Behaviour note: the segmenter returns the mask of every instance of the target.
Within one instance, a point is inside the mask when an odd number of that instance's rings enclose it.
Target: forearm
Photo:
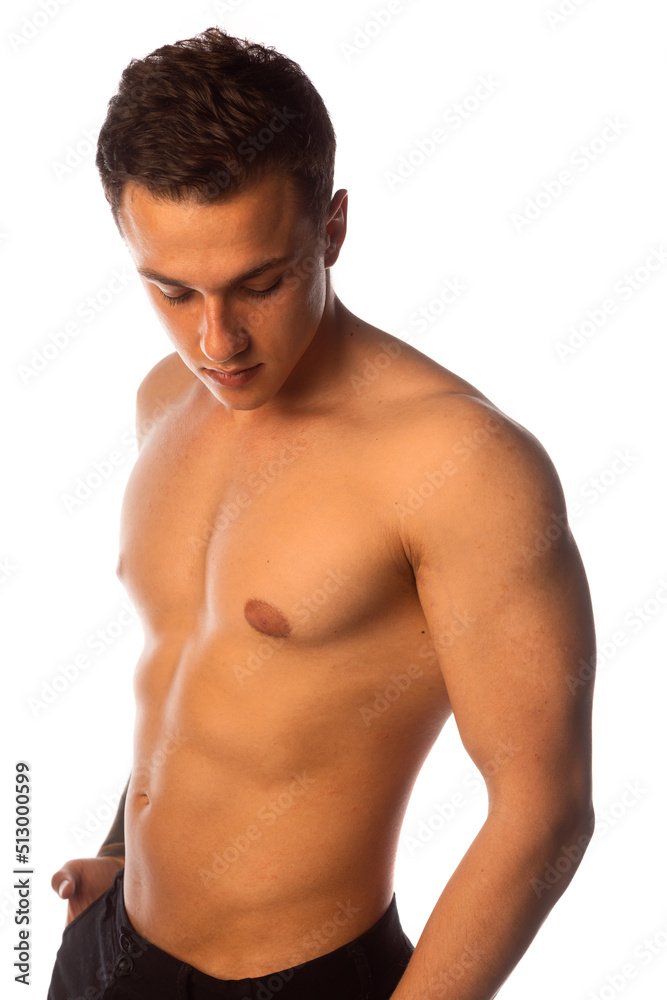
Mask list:
[[[528,947],[544,919],[571,880],[592,833],[590,820],[560,826],[560,832],[536,834],[528,822],[520,831],[515,821],[504,821],[490,815],[446,886],[426,924],[405,972],[390,1000],[492,1000]]]
[[[124,816],[127,791],[129,786],[129,778],[119,802],[117,813],[107,836],[100,848],[97,855],[99,857],[111,856],[125,858]]]

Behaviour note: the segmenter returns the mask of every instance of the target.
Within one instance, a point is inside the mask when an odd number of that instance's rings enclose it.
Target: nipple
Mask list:
[[[250,599],[245,603],[244,614],[249,624],[256,630],[264,634],[275,637],[287,637],[291,631],[291,626],[282,613],[276,608],[267,602],[257,599]]]

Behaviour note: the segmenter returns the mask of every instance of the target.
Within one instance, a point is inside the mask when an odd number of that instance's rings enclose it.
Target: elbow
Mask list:
[[[554,840],[562,850],[572,849],[576,851],[578,864],[586,850],[593,836],[595,827],[595,813],[592,801],[588,800],[587,802],[570,804],[564,808],[552,819],[551,828],[551,834]]]
[[[579,829],[586,838],[586,847],[593,836],[595,828],[595,811],[592,801],[589,801],[584,808],[581,809],[579,819]]]
[[[490,798],[489,819],[503,826],[509,825],[525,843],[531,843],[537,851],[550,853],[572,847],[581,858],[592,838],[595,827],[595,815],[590,788],[574,787],[563,782],[558,786],[553,782],[545,783],[541,787],[535,784],[528,796],[524,787],[519,795],[497,787]]]
[[[574,843],[583,841],[587,844],[592,838],[595,827],[595,814],[592,796],[592,783],[589,770],[572,767],[569,774],[561,772],[557,778],[551,780],[549,794],[543,798],[546,814],[550,819],[550,826],[555,836],[565,842]]]
[[[587,805],[583,815],[585,824],[592,838],[595,828],[595,824],[596,820],[594,807],[591,801]]]
[[[591,797],[579,802],[570,807],[569,816],[571,826],[574,832],[588,834],[591,840],[595,827],[595,812]]]

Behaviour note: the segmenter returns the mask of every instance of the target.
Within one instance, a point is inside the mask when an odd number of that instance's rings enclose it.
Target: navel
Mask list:
[[[246,619],[253,628],[261,633],[275,637],[285,637],[291,633],[291,626],[283,614],[276,608],[267,602],[257,599],[250,599],[245,603],[244,614]]]

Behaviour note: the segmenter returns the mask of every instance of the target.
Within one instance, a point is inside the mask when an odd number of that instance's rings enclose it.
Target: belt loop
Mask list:
[[[117,882],[115,874],[112,882],[105,894],[105,920],[109,917],[113,909],[115,909],[115,904],[117,893]]]
[[[186,963],[183,963],[179,971],[176,981],[176,995],[179,1000],[187,1000],[191,992],[188,985],[193,968]]]
[[[346,947],[347,952],[352,958],[355,963],[358,974],[360,978],[362,989],[362,1000],[370,1000],[372,984],[370,970],[366,954],[363,946],[354,941],[349,943]]]

